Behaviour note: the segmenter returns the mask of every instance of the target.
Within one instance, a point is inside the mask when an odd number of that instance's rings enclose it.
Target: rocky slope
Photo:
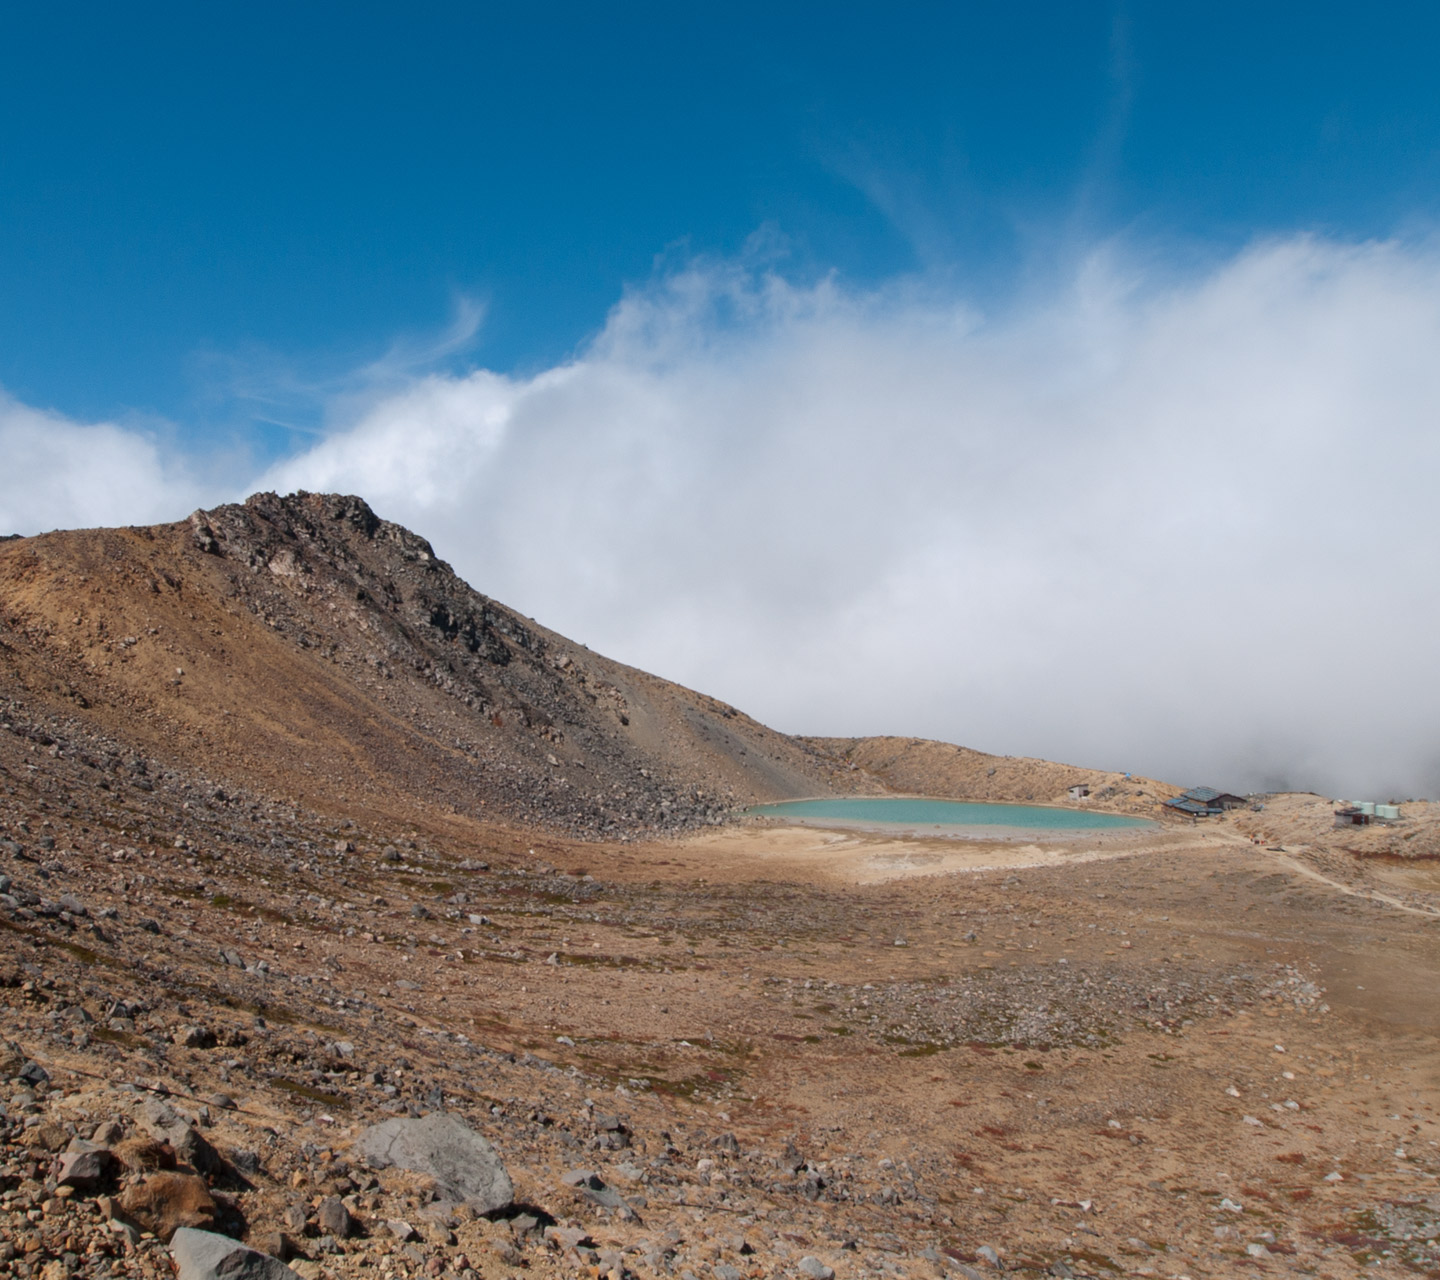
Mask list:
[[[359,498],[304,494],[281,498],[269,493],[160,527],[55,533],[0,545],[0,682],[43,709],[60,709],[170,767],[181,764],[334,810],[393,813],[419,802],[433,811],[602,836],[693,827],[752,802],[876,786],[862,775],[718,701],[596,655],[479,594],[454,575],[423,538],[380,518]]]
[[[1178,794],[1182,788],[1147,778],[1031,758],[994,755],[953,744],[918,738],[869,737],[865,738],[805,738],[800,740],[829,760],[858,771],[896,792],[966,800],[1073,805],[1068,789],[1080,785],[1090,789],[1081,806],[1160,818],[1162,801]]]

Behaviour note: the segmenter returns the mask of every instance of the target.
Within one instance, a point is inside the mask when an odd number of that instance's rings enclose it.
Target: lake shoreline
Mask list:
[[[1144,818],[1051,805],[965,801],[916,796],[832,797],[782,802],[749,807],[741,814],[745,820],[869,833],[885,833],[924,838],[963,839],[1002,842],[1036,839],[1038,835],[1061,839],[1086,838],[1102,834],[1127,835],[1158,831],[1159,824]]]

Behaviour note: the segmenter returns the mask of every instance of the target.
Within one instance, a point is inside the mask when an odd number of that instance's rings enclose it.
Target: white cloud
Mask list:
[[[902,286],[868,293],[827,280],[808,288],[734,264],[697,264],[624,298],[593,345],[570,364],[534,378],[428,376],[379,399],[309,452],[274,469],[265,487],[351,490],[430,538],[476,587],[607,653],[720,695],[788,731],[929,734],[976,746],[1244,787],[1284,782],[1359,794],[1440,792],[1440,684],[1433,659],[1440,546],[1440,255],[1433,246],[1292,239],[1261,244],[1195,278],[1162,281],[1116,254],[1096,254],[1062,287],[1000,318]]]
[[[194,508],[201,490],[172,451],[162,452],[146,432],[112,423],[80,423],[58,414],[28,407],[0,393],[0,533],[32,534],[59,528],[97,527],[165,521],[180,518]]]
[[[1440,620],[1440,250],[1429,244],[1342,244],[1302,237],[1271,241],[1181,280],[1117,251],[1096,253],[1062,284],[994,316],[910,282],[868,292],[829,279],[803,286],[741,263],[697,263],[625,296],[595,341],[571,362],[533,377],[358,372],[346,389],[327,388],[332,427],[318,444],[251,483],[200,483],[217,469],[122,424],[77,422],[0,398],[0,533],[166,520],[256,487],[350,491],[427,536],[475,586],[603,652],[719,695],[790,732],[911,734],[1239,788],[1290,784],[1352,796],[1440,794],[1440,682],[1432,655]]]

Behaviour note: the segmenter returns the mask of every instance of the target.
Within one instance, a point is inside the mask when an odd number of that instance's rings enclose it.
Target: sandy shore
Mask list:
[[[1001,829],[998,836],[986,827],[934,835],[890,832],[874,824],[803,822],[759,822],[693,838],[682,845],[687,861],[705,865],[712,876],[728,878],[763,874],[857,884],[874,884],[908,877],[1027,867],[1068,865],[1151,852],[1213,847],[1242,842],[1231,833],[1157,830],[1089,832]]]

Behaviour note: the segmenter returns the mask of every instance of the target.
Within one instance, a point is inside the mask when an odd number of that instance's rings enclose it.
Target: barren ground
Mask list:
[[[1252,815],[1083,846],[900,839],[861,833],[743,826],[678,840],[605,847],[477,826],[361,830],[246,794],[215,797],[175,774],[144,790],[79,788],[81,767],[16,732],[5,743],[3,812],[12,888],[39,899],[0,930],[12,977],[2,992],[8,1034],[52,1074],[52,1089],[28,1113],[82,1131],[161,1088],[227,1152],[254,1151],[261,1170],[232,1198],[253,1239],[289,1229],[311,1275],[401,1275],[464,1266],[484,1276],[563,1271],[589,1257],[638,1275],[790,1273],[809,1254],[844,1274],[924,1275],[987,1267],[983,1246],[1015,1270],[1203,1276],[1237,1271],[1400,1274],[1437,1267],[1437,918],[1432,866],[1330,862],[1334,854],[1259,846],[1243,831]],[[347,1140],[370,1120],[440,1105],[460,1112],[498,1145],[524,1201],[587,1230],[597,1253],[564,1257],[499,1220],[428,1219],[424,1186],[346,1164]],[[47,1199],[32,1128],[12,1130],[5,1199],[18,1259],[65,1256],[49,1223],[65,1224],[77,1273],[146,1274],[158,1265],[145,1241],[128,1252],[83,1201]],[[368,1235],[333,1244],[303,1225],[326,1190],[345,1194]],[[624,1212],[594,1207],[559,1182],[571,1168],[593,1168],[627,1199]],[[216,1048],[183,1048],[175,1034],[197,1024],[219,1034]],[[430,1233],[403,1245],[381,1224],[398,1216]],[[70,893],[88,914],[49,910]],[[200,1107],[218,1089],[239,1108]]]
[[[56,1184],[59,1152],[107,1122],[140,1135],[146,1103],[168,1102],[226,1157],[210,1180],[222,1225],[316,1280],[574,1275],[622,1280],[756,1280],[771,1276],[1091,1275],[1439,1275],[1440,805],[1407,801],[1399,824],[1335,831],[1331,798],[1293,794],[1196,825],[1164,818],[1165,783],[911,739],[787,739],[719,702],[600,658],[469,590],[412,535],[348,497],[260,498],[176,526],[25,538],[0,549],[0,1042],[0,1270],[31,1280],[167,1275],[164,1243],[113,1200],[143,1184],[135,1171],[80,1190]],[[924,838],[734,821],[736,805],[787,795],[896,792],[1054,803],[1077,781],[1092,787],[1090,805],[1159,819],[1155,832],[996,841]],[[491,1138],[514,1178],[520,1204],[492,1218],[443,1204],[433,1183],[352,1160],[351,1141],[374,1120],[444,1108]],[[339,1196],[359,1224],[348,1239],[321,1226],[323,1199]],[[561,1180],[579,1169],[604,1179],[603,1206]]]

